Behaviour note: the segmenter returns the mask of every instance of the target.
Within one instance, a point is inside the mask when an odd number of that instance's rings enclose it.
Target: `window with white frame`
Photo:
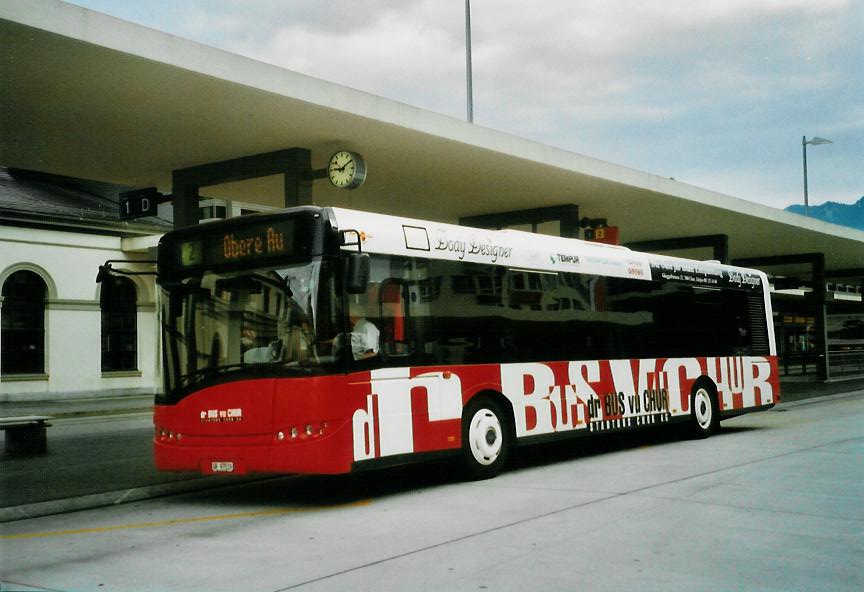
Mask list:
[[[101,318],[101,368],[104,372],[137,370],[137,294],[133,282],[123,277],[114,276],[103,282],[100,296]]]
[[[0,367],[3,375],[45,374],[45,304],[47,291],[45,282],[37,273],[27,270],[13,272],[2,284],[2,335],[0,335]]]

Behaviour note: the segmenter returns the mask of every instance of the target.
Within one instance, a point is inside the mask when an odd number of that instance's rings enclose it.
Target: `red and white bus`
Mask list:
[[[472,477],[492,477],[500,471],[512,446],[556,438],[627,430],[679,421],[689,422],[696,435],[709,436],[724,418],[772,407],[778,400],[779,388],[768,281],[761,271],[635,252],[625,248],[508,230],[492,231],[335,208],[303,207],[176,230],[165,235],[159,245],[158,279],[161,289],[164,392],[156,397],[155,465],[161,470],[219,473],[273,472],[334,474],[413,461],[444,454],[460,454]]]

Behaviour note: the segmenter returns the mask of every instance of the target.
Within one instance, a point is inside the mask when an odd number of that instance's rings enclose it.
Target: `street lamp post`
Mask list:
[[[467,108],[467,121],[473,124],[473,79],[472,66],[471,35],[470,0],[465,0],[465,18],[466,40],[466,74]]]
[[[807,145],[820,145],[833,143],[832,141],[821,137],[815,137],[811,140],[807,140],[806,136],[802,136],[803,169],[804,189],[804,198],[805,216],[809,216],[808,178],[807,171]]]

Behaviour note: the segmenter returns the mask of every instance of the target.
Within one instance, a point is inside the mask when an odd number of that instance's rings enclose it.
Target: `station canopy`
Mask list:
[[[605,218],[620,229],[621,243],[703,235],[727,234],[731,259],[824,252],[827,270],[861,268],[864,261],[864,232],[833,225],[531,141],[323,81],[54,0],[0,3],[0,165],[171,192],[172,170],[296,147],[310,149],[313,168],[324,168],[330,155],[341,148],[360,152],[368,164],[367,182],[354,192],[337,189],[324,180],[313,182],[314,203],[450,222],[462,217],[576,203],[581,217]],[[282,177],[266,177],[201,189],[202,195],[273,206],[284,205]],[[711,253],[681,253],[708,259]]]

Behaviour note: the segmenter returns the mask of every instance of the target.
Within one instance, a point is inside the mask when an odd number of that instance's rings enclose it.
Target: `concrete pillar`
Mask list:
[[[174,228],[180,228],[194,225],[199,223],[199,187],[195,185],[188,185],[181,178],[178,182],[177,176],[175,171],[172,188],[173,204]]]
[[[176,228],[197,224],[199,220],[198,213],[199,188],[203,187],[279,174],[284,174],[285,206],[312,205],[312,181],[314,176],[311,167],[311,152],[304,148],[292,148],[217,162],[204,164],[173,171],[174,224]]]

